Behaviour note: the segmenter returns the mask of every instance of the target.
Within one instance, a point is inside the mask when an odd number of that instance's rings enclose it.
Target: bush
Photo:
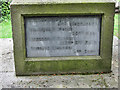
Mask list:
[[[2,2],[2,5],[0,6],[1,12],[1,19],[0,17],[1,21],[5,21],[9,19],[10,19],[10,2]]]

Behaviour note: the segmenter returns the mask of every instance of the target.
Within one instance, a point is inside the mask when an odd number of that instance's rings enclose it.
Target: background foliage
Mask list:
[[[0,2],[0,12],[1,10],[0,17],[0,38],[12,38],[12,28],[11,23],[10,10],[10,2],[6,1],[7,0],[3,0],[1,1]]]
[[[2,5],[0,6],[1,10],[1,19],[0,17],[1,21],[5,21],[9,19],[10,19],[10,2],[8,2],[2,1]]]

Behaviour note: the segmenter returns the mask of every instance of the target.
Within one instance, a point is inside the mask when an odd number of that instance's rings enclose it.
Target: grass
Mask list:
[[[120,40],[120,13],[118,16],[119,19],[117,20],[119,20],[118,25],[118,36]]]
[[[118,37],[118,16],[120,15],[116,14],[114,18],[115,22],[114,20],[114,35]],[[120,17],[119,20],[120,22]],[[120,37],[119,36],[119,38],[120,38]]]
[[[12,38],[12,31],[11,20],[9,19],[5,21],[4,20],[1,24],[0,22],[0,38]]]
[[[11,20],[8,20],[4,21],[1,23],[0,24],[0,38],[12,38],[12,31]],[[118,37],[118,15],[119,17],[119,22],[120,20],[120,15],[116,14],[114,20],[115,18],[114,27],[114,35]],[[119,25],[120,27],[120,22]],[[120,35],[119,38],[120,40]]]

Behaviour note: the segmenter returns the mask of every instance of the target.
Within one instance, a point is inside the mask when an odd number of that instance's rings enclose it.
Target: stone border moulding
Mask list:
[[[85,2],[79,3],[77,1],[79,0],[76,0],[76,3],[75,2],[69,3],[67,2],[52,4],[52,2],[47,4],[46,2],[46,4],[38,2],[38,3],[34,1],[38,0],[29,0],[33,2],[34,3],[35,2],[35,4],[30,3],[26,2],[22,2],[22,0],[13,0],[15,1],[11,3],[11,11],[12,27],[13,33],[14,51],[14,55],[15,65],[16,75],[20,76],[21,75],[31,75],[50,74],[58,74],[77,73],[94,73],[107,72],[111,72],[112,51],[113,32],[114,20],[115,6],[115,2],[110,2],[114,0],[105,0],[102,2],[103,0],[98,1],[98,0],[95,1],[98,3],[92,2],[94,3]],[[81,15],[100,15],[102,19],[101,20],[101,29],[100,48],[100,56],[85,56],[67,57],[46,57],[32,58],[28,58],[26,57],[25,38],[25,32],[24,21],[24,17],[35,16],[60,16],[60,15],[64,16],[65,15]],[[26,1],[28,0],[23,0]]]

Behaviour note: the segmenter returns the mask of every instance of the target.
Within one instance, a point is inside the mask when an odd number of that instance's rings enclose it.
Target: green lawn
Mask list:
[[[0,23],[0,38],[12,38],[12,28],[11,28],[11,21],[10,20],[4,21],[2,23]],[[115,25],[114,25],[114,35],[118,37],[118,14],[115,15],[115,23],[114,23]],[[119,21],[120,21],[120,18],[119,18]],[[119,38],[120,38],[120,35]],[[120,16],[119,16],[120,17]]]
[[[0,23],[0,38],[12,38],[12,32],[11,21],[9,20],[5,20],[7,21],[2,21],[4,22]]]
[[[114,23],[114,35],[118,37],[118,14],[116,14],[114,20],[115,20]],[[120,22],[120,17],[119,20]],[[119,38],[120,38],[120,37],[119,36]]]

